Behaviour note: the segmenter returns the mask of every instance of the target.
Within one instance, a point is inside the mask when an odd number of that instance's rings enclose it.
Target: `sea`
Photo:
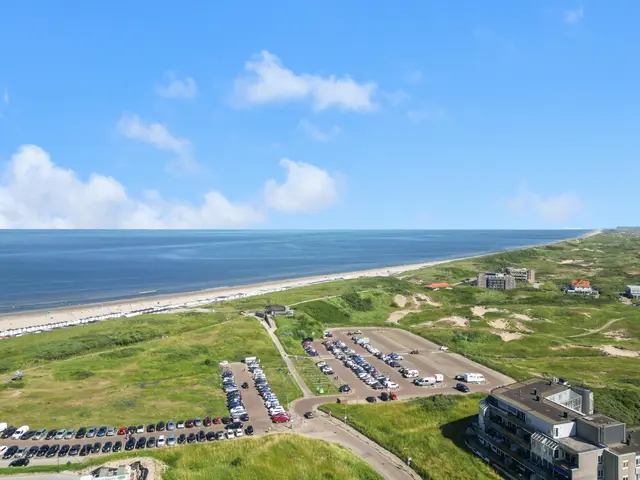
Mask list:
[[[573,238],[586,234],[587,230],[377,230],[339,231],[201,230],[197,231],[53,230],[0,230],[0,313],[6,313],[191,291],[209,288],[224,287],[433,261],[490,253]]]

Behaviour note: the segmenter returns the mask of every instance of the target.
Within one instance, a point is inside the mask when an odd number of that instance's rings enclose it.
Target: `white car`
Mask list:
[[[185,422],[183,421],[179,421],[177,424],[177,428],[181,429],[184,428],[185,428]]]
[[[448,347],[443,345],[443,346],[440,347],[440,350],[445,351],[449,349]]]
[[[165,445],[165,437],[164,435],[160,435],[158,438],[157,443],[157,447],[164,447]]]
[[[231,429],[230,429],[226,431],[226,438],[229,439],[235,438],[235,432]]]
[[[29,427],[28,425],[24,425],[20,427],[15,431],[11,438],[15,440],[21,439],[20,438],[21,436],[28,431],[29,431]]]
[[[244,436],[244,432],[242,428],[239,428],[235,430],[235,435],[236,437],[240,437]]]
[[[385,383],[385,387],[391,389],[395,389],[399,388],[399,385],[397,383],[390,381],[389,381]]]
[[[245,409],[241,407],[236,407],[230,411],[231,416],[240,416],[246,413],[247,413]]]
[[[145,426],[141,425],[137,428],[136,433],[144,433],[144,427]]]
[[[271,409],[269,409],[269,415],[273,416],[274,415],[280,413],[285,413],[285,409],[283,407],[279,406],[280,407],[275,407]]]
[[[63,439],[67,431],[65,428],[58,430],[58,431],[55,437],[55,440],[59,440]]]
[[[319,362],[316,365],[320,368],[327,366],[327,363],[323,361]]]

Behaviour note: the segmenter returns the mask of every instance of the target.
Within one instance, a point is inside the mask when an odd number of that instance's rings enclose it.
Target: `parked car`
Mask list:
[[[314,415],[312,411],[307,411],[309,412],[305,412],[304,415],[305,418],[310,419],[314,418]]]
[[[92,447],[91,452],[91,453],[96,454],[100,453],[101,449],[101,445],[102,446],[100,442],[95,442]]]
[[[120,427],[117,432],[117,435],[123,435],[127,434],[127,428],[125,427]]]
[[[27,452],[25,456],[27,458],[33,458],[39,451],[39,447],[37,446],[32,446]]]
[[[68,453],[70,449],[70,446],[66,444],[64,445],[62,445],[58,454],[58,457],[65,457]]]
[[[115,453],[121,451],[122,449],[122,442],[120,441],[116,441],[113,446],[112,451],[113,452]]]
[[[9,467],[21,467],[28,466],[30,462],[30,460],[26,458],[20,458],[9,463]]]
[[[29,427],[28,425],[24,425],[15,430],[11,437],[12,439],[16,440],[20,439],[23,435],[29,431]]]
[[[160,435],[158,438],[157,443],[157,447],[164,447],[165,445],[165,437],[164,435]]]
[[[347,393],[351,391],[351,387],[347,384],[345,384],[339,387],[339,391],[342,393]]]
[[[155,432],[156,428],[156,425],[154,424],[149,424],[147,427],[147,433],[150,433]]]
[[[156,430],[159,431],[164,431],[166,426],[165,422],[161,421],[156,425]]]
[[[98,431],[97,434],[98,437],[102,437],[106,436],[107,432],[107,426],[101,426]]]
[[[42,428],[38,430],[32,436],[33,440],[36,441],[41,439],[46,433],[47,432],[45,428]]]
[[[57,434],[57,432],[55,429],[51,429],[46,435],[45,440],[48,441],[54,439]]]
[[[77,444],[71,447],[68,452],[69,456],[77,456],[81,448],[81,445]]]
[[[376,397],[372,396],[368,396],[367,398],[366,396],[366,401],[370,403],[376,403],[377,401]]]
[[[186,441],[186,435],[181,433],[177,439],[177,444],[181,445],[185,443]]]
[[[87,438],[91,438],[95,437],[97,432],[97,428],[95,427],[90,427],[87,432],[86,437]]]
[[[75,435],[76,440],[77,439],[80,439],[85,437],[87,431],[85,427],[80,427]]]
[[[53,444],[49,449],[46,454],[46,457],[49,458],[56,456],[60,448],[60,445],[58,444]]]
[[[176,426],[175,421],[172,419],[170,419],[167,423],[167,428],[166,426],[167,431],[171,431],[175,430]]]
[[[174,434],[170,434],[168,438],[166,444],[168,446],[174,446],[176,443],[176,438]]]
[[[102,448],[102,453],[107,453],[111,451],[113,447],[113,446],[112,442],[108,441],[107,441]]]
[[[470,392],[470,390],[468,386],[462,383],[457,383],[455,387],[455,389],[461,392],[466,393]]]

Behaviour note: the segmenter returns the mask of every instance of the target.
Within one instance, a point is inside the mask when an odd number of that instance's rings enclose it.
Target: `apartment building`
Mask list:
[[[535,269],[520,268],[509,266],[505,268],[506,273],[513,276],[517,280],[515,281],[534,283],[535,281]]]
[[[594,289],[588,280],[578,279],[576,280],[572,280],[571,284],[565,289],[566,293],[574,293],[590,295],[592,294],[596,295],[599,293],[598,290]]]
[[[594,412],[593,394],[588,388],[572,386],[555,380],[532,379],[494,389],[487,398],[480,402],[477,432],[477,438],[486,457],[510,477],[532,480],[553,479],[584,480],[640,480],[640,439],[628,432],[625,424],[607,416]]]
[[[626,288],[626,294],[627,298],[634,299],[640,298],[640,286],[634,285],[627,285]]]
[[[516,288],[516,280],[512,275],[500,273],[488,272],[482,272],[477,275],[477,287],[500,290],[506,290]]]

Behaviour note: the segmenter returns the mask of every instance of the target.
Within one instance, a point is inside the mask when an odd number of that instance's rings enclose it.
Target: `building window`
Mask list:
[[[628,460],[624,460],[626,461],[623,461],[622,468],[628,468],[628,462],[629,464]]]
[[[598,470],[597,473],[597,478],[599,479],[603,479],[604,477],[604,471],[602,470]]]
[[[622,477],[622,480],[629,480],[628,477],[628,475],[627,477],[626,475]]]
[[[554,429],[555,435],[555,437],[558,437],[559,433],[559,429],[557,427]]]
[[[599,455],[598,458],[597,462],[598,464],[602,464],[603,462],[603,455]]]

